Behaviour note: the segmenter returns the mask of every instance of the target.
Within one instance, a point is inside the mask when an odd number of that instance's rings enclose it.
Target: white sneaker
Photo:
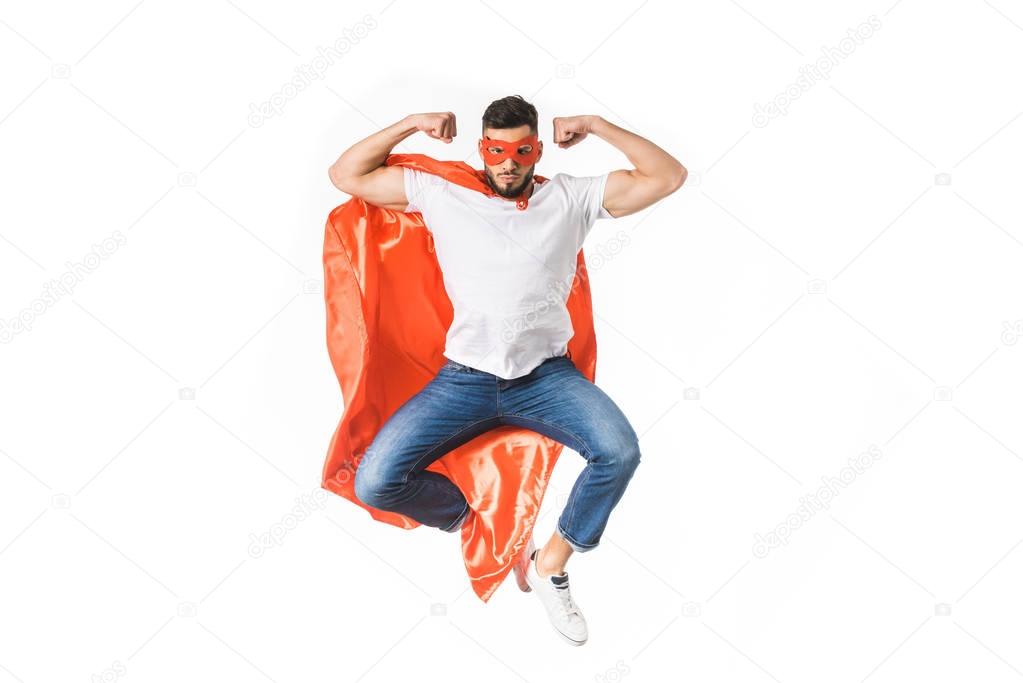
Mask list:
[[[525,567],[523,572],[526,583],[541,601],[554,628],[566,642],[578,646],[584,644],[588,637],[587,625],[580,610],[571,597],[567,572],[545,576],[540,576],[536,568],[536,553],[530,540],[530,546],[524,556]],[[517,579],[519,566],[516,570]]]

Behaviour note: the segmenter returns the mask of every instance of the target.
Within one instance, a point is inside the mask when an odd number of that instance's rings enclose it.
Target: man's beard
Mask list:
[[[494,175],[489,169],[485,169],[485,175],[488,183],[493,191],[505,198],[517,198],[532,180],[534,174],[535,164],[516,185],[510,187],[506,190],[500,188],[495,180]]]

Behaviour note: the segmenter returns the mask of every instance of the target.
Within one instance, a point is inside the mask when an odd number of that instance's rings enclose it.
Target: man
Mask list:
[[[457,185],[430,173],[384,163],[394,146],[419,130],[449,144],[458,132],[451,112],[413,114],[351,146],[329,169],[333,185],[376,206],[406,212],[420,212],[431,233],[454,315],[445,340],[446,363],[433,379],[386,420],[356,472],[355,493],[365,505],[406,515],[423,524],[451,532],[458,531],[471,513],[464,495],[447,477],[424,469],[447,452],[498,426],[513,425],[539,432],[581,453],[588,463],[574,485],[551,539],[537,551],[531,544],[515,572],[521,588],[537,593],[556,631],[571,644],[582,645],[587,639],[586,621],[571,596],[565,566],[571,554],[596,548],[607,522],[640,461],[638,438],[624,414],[603,391],[581,374],[566,353],[574,331],[565,304],[575,276],[576,257],[596,219],[634,214],[679,189],[687,176],[686,168],[660,147],[597,116],[554,118],[554,143],[567,149],[593,134],[622,151],[635,167],[582,178],[560,173],[539,183],[533,175],[542,153],[536,108],[517,95],[492,102],[483,114],[479,150],[492,196]]]

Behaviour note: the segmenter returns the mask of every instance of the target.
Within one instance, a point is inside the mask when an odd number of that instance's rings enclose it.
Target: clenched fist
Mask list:
[[[568,148],[580,142],[589,134],[594,117],[589,115],[579,115],[581,116],[557,117],[553,118],[554,142],[561,148]]]
[[[457,133],[455,115],[451,112],[439,112],[437,113],[425,113],[413,115],[412,122],[418,130],[423,132],[433,138],[442,140],[446,143],[450,143]]]

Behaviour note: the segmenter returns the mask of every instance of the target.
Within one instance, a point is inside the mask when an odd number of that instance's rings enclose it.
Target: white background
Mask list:
[[[606,681],[1017,681],[1023,677],[1023,502],[1023,394],[1023,210],[1021,203],[1023,8],[1007,0],[832,2],[423,3],[401,0],[358,3],[132,0],[102,3],[3,3],[0,18],[0,682],[105,681]],[[456,535],[380,524],[346,500],[318,493],[322,462],[343,403],[325,351],[320,251],[326,215],[346,198],[329,184],[326,169],[347,146],[412,112],[452,110],[460,133],[450,146],[417,134],[398,149],[473,162],[479,117],[489,101],[516,92],[537,104],[547,151],[536,172],[588,175],[628,166],[626,158],[597,137],[564,151],[550,141],[552,116],[597,114],[653,140],[690,168],[687,185],[662,203],[635,216],[598,222],[588,241],[599,352],[597,383],[619,403],[641,435],[643,461],[598,548],[569,562],[574,593],[590,624],[590,643],[573,649],[555,637],[537,601],[507,581],[486,605],[469,590]],[[583,460],[567,449],[555,474],[536,538],[547,539]],[[375,25],[301,92],[284,87],[326,47],[367,21]],[[845,45],[827,78],[793,89],[785,114],[754,122],[754,112],[798,82],[802,69]],[[804,519],[789,517],[855,457],[871,450],[878,456]],[[788,541],[757,556],[755,541],[788,524]],[[253,554],[252,538],[287,527],[275,545]],[[595,254],[625,234],[629,244],[595,268]],[[841,42],[873,15],[878,26],[866,40]],[[273,98],[279,110],[255,123],[250,108]],[[74,284],[49,304],[42,299],[49,282]],[[295,506],[313,510],[294,525]]]

